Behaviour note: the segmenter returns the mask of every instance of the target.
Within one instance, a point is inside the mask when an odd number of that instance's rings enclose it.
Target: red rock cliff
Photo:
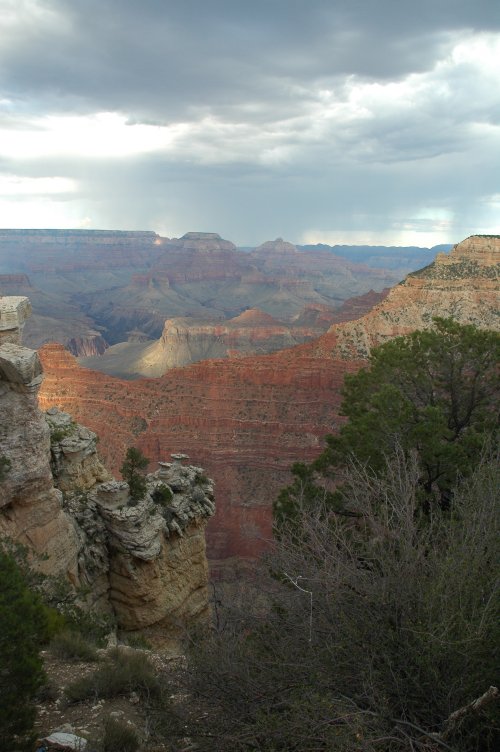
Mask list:
[[[232,558],[251,558],[261,551],[271,532],[271,504],[278,490],[289,480],[289,465],[299,459],[310,460],[320,452],[323,435],[334,430],[339,421],[340,389],[345,373],[354,371],[362,364],[370,346],[384,339],[431,323],[432,315],[455,316],[462,321],[471,321],[485,327],[498,326],[494,311],[498,308],[498,239],[468,239],[423,271],[410,276],[370,312],[357,321],[336,325],[318,340],[264,357],[209,361],[170,371],[160,379],[126,382],[81,368],[61,346],[47,346],[41,352],[46,378],[40,395],[44,406],[59,404],[95,430],[102,437],[101,452],[113,470],[118,468],[127,447],[136,444],[154,461],[173,451],[184,451],[198,458],[216,481],[218,510],[208,529],[208,551],[214,565]]]

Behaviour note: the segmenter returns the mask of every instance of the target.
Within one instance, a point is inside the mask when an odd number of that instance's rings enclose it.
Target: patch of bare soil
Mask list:
[[[46,687],[42,690],[37,706],[37,719],[35,730],[40,739],[56,731],[71,733],[91,741],[102,738],[103,722],[110,716],[134,729],[141,741],[140,752],[181,752],[182,748],[193,749],[186,739],[186,745],[172,741],[172,744],[155,739],[155,721],[151,714],[151,706],[135,692],[120,696],[104,699],[96,697],[68,704],[64,696],[65,689],[74,682],[93,673],[98,667],[106,656],[106,650],[99,651],[99,662],[69,662],[56,657],[47,649],[42,655],[48,680]],[[174,658],[146,650],[143,652],[159,676],[165,677],[168,688],[168,699],[175,706],[179,684],[179,676],[184,664],[183,659],[178,656]],[[91,742],[87,747],[87,752],[93,752],[93,746]]]

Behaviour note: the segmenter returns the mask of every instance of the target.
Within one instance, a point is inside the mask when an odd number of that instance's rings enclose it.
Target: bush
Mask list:
[[[159,683],[152,666],[143,653],[120,648],[116,648],[108,652],[106,659],[92,675],[81,678],[66,687],[65,698],[68,703],[74,703],[90,698],[108,698],[128,694],[134,691],[145,697],[153,695],[158,691]]]
[[[66,630],[57,634],[52,640],[50,646],[50,650],[55,657],[68,661],[72,661],[76,662],[81,661],[92,662],[98,659],[95,645],[93,645],[80,634],[73,631]]]
[[[152,645],[145,636],[141,634],[129,634],[124,636],[123,640],[125,644],[132,648],[140,650],[152,650]]]
[[[452,749],[456,752],[492,752],[500,746],[498,713],[493,702],[475,711],[471,706],[497,679],[500,613],[498,552],[500,471],[497,462],[484,463],[468,481],[455,490],[452,513],[436,508],[430,517],[420,512],[418,461],[399,452],[392,456],[380,478],[359,465],[351,465],[344,487],[344,503],[353,515],[347,518],[327,508],[306,509],[299,517],[301,535],[299,540],[295,524],[289,537],[285,528],[270,561],[271,576],[264,577],[260,591],[269,593],[269,608],[252,609],[252,599],[232,623],[221,619],[225,629],[199,648],[191,660],[191,691],[209,711],[202,725],[190,735],[204,739],[204,749],[231,752],[262,750],[361,750],[365,752]],[[453,712],[467,708],[458,724],[454,719]]]
[[[37,691],[44,683],[45,677],[39,653],[41,643],[47,639],[47,627],[44,609],[38,596],[30,590],[16,562],[0,548],[0,744],[0,748],[14,752],[24,749],[29,745],[35,715],[34,698]]]
[[[139,749],[140,743],[136,731],[127,724],[109,716],[104,722],[104,733],[101,741],[97,743],[97,748],[98,752],[135,752]]]
[[[149,461],[140,450],[134,447],[127,448],[125,459],[120,469],[123,479],[128,483],[130,496],[134,502],[144,497],[146,491],[146,480],[144,476],[144,472],[148,465]]]
[[[172,501],[173,495],[172,490],[166,485],[162,483],[154,489],[152,494],[152,498],[154,502],[163,506],[168,505]]]

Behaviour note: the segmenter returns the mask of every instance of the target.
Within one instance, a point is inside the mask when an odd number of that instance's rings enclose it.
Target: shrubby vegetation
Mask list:
[[[120,470],[123,479],[128,483],[130,496],[133,501],[138,501],[146,494],[146,481],[144,472],[149,463],[149,459],[145,457],[141,451],[134,447],[128,447],[125,458]]]
[[[41,644],[48,639],[48,626],[45,609],[38,595],[30,590],[22,572],[13,557],[0,547],[0,741],[0,748],[14,752],[30,748],[31,734],[35,715],[34,698],[37,691],[43,684],[45,679],[42,663],[39,654]]]
[[[92,674],[78,679],[66,688],[65,698],[68,703],[78,702],[90,698],[94,699],[115,697],[122,694],[129,694],[134,691],[140,694],[150,696],[159,691],[159,682],[152,666],[143,652],[127,649],[117,648],[107,652],[105,659]]]
[[[348,419],[338,434],[326,436],[326,448],[317,460],[309,465],[298,463],[292,468],[295,483],[282,491],[274,509],[277,526],[283,520],[292,520],[295,509],[306,503],[324,502],[341,512],[342,496],[332,490],[331,480],[341,481],[343,470],[353,456],[376,474],[383,474],[387,456],[400,447],[405,453],[415,452],[418,460],[418,483],[420,507],[427,514],[434,507],[449,508],[453,489],[457,482],[474,470],[485,446],[498,441],[500,394],[498,383],[500,352],[500,335],[496,332],[482,331],[470,325],[463,326],[451,320],[435,319],[435,328],[394,339],[373,350],[369,367],[345,378],[342,412]]]
[[[198,730],[205,750],[311,750],[454,750],[492,752],[500,740],[495,703],[487,703],[478,711],[465,711],[459,722],[453,722],[453,713],[480,697],[498,680],[499,614],[498,534],[499,530],[498,490],[500,478],[497,461],[485,461],[455,493],[452,513],[437,507],[428,518],[419,513],[419,467],[416,457],[406,458],[402,449],[387,459],[386,472],[380,477],[353,460],[342,490],[342,501],[359,512],[357,517],[340,516],[325,504],[299,510],[290,530],[284,525],[269,562],[270,573],[258,583],[259,608],[252,607],[251,598],[239,612],[229,609],[219,619],[222,628],[194,654],[190,688],[207,706],[208,718]],[[262,593],[268,593],[269,608],[262,607]]]
[[[489,688],[498,680],[500,612],[498,550],[500,473],[494,448],[498,421],[498,335],[438,320],[434,332],[420,332],[376,349],[369,368],[346,380],[343,410],[349,420],[336,437],[329,437],[326,450],[315,464],[294,466],[295,482],[282,493],[275,507],[277,539],[261,578],[241,609],[218,606],[217,628],[211,639],[198,642],[191,661],[191,692],[203,702],[207,715],[193,732],[203,750],[249,751],[381,750],[491,752],[500,746],[498,692]]]

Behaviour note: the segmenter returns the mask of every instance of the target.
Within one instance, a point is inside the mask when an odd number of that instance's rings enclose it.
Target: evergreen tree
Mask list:
[[[340,496],[327,485],[352,458],[379,474],[386,468],[386,458],[400,446],[406,453],[415,451],[418,455],[420,496],[423,509],[428,511],[434,502],[445,509],[450,506],[452,489],[460,477],[467,477],[477,465],[485,444],[495,440],[499,425],[500,392],[498,378],[500,333],[480,330],[471,325],[461,325],[452,320],[436,318],[433,330],[416,332],[404,337],[399,337],[372,350],[369,367],[346,377],[343,392],[342,414],[349,418],[338,434],[326,436],[326,449],[312,465],[296,464],[292,470],[295,478],[293,484],[282,492],[275,505],[276,521],[291,519],[301,505],[314,503],[320,498],[334,507],[340,505]]]
[[[29,748],[35,713],[33,701],[35,693],[44,682],[44,674],[39,652],[41,642],[47,638],[46,612],[38,596],[31,591],[13,558],[0,549],[0,745],[0,749],[16,752]]]
[[[145,457],[141,451],[133,446],[127,449],[125,459],[120,469],[123,479],[129,484],[130,496],[134,501],[141,499],[146,492],[146,481],[144,476],[144,472],[149,463],[149,459]]]

